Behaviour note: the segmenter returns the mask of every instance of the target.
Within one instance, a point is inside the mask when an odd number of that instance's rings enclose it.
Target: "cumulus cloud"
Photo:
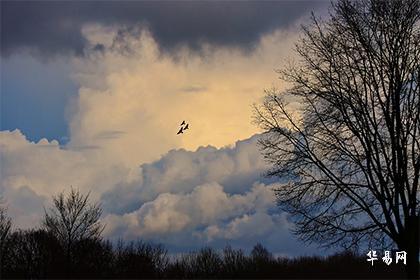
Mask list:
[[[72,102],[69,112],[70,128],[70,141],[62,147],[57,141],[42,140],[30,143],[20,131],[1,131],[0,136],[0,157],[1,163],[0,190],[12,207],[12,215],[20,227],[31,227],[42,215],[41,205],[46,205],[52,195],[73,186],[84,192],[91,191],[92,199],[102,201],[107,237],[143,238],[160,241],[183,250],[204,245],[222,246],[228,241],[245,247],[264,240],[277,250],[285,251],[283,242],[294,244],[288,231],[290,226],[285,215],[276,211],[271,181],[260,176],[267,168],[257,148],[257,128],[251,124],[252,104],[263,96],[263,88],[275,84],[280,87],[285,86],[274,82],[277,76],[273,70],[285,60],[296,36],[290,31],[277,31],[262,37],[251,53],[239,49],[203,44],[201,53],[193,52],[186,45],[169,54],[161,52],[160,46],[149,31],[141,27],[133,31],[120,26],[85,25],[82,31],[88,43],[85,56],[73,59],[74,78],[80,85],[79,95]],[[176,135],[179,124],[184,119],[190,123],[190,129],[180,137]]]
[[[114,215],[110,215],[104,220],[108,222],[108,234],[117,228],[121,233],[121,227],[126,227],[123,236],[134,238],[140,236],[172,235],[178,233],[186,233],[193,234],[195,229],[205,226],[211,226],[230,219],[235,219],[231,227],[235,227],[237,236],[241,230],[240,224],[248,224],[248,213],[253,213],[257,211],[264,211],[274,206],[273,195],[272,190],[262,185],[256,185],[248,192],[241,194],[231,195],[225,192],[222,186],[217,183],[210,183],[197,186],[189,193],[162,193],[154,200],[144,203],[138,210],[125,214],[118,218]],[[265,227],[271,227],[273,223],[267,223]],[[238,221],[234,218],[241,217],[242,221]]]
[[[88,56],[74,60],[75,73],[74,78],[81,84],[78,99],[73,103],[70,130],[71,138],[67,148],[94,147],[100,148],[90,150],[90,156],[112,161],[132,168],[141,163],[155,160],[170,149],[179,148],[194,150],[201,146],[212,145],[218,148],[234,143],[237,139],[245,139],[258,132],[257,127],[251,124],[252,104],[262,97],[264,88],[275,85],[281,88],[283,84],[276,82],[278,76],[273,70],[286,61],[296,37],[292,31],[277,31],[261,38],[260,42],[252,53],[237,49],[203,44],[203,51],[198,54],[185,46],[170,54],[160,52],[159,46],[150,32],[142,27],[135,30],[117,26],[113,28],[96,25],[88,25],[82,30],[92,47]],[[180,121],[186,119],[190,124],[190,130],[181,136],[176,135]],[[110,131],[121,131],[111,137],[99,137],[106,134]],[[102,45],[103,49],[99,52],[92,46]]]
[[[27,186],[21,186],[15,189],[13,188],[7,188],[3,189],[0,186],[0,192],[1,196],[5,198],[6,204],[6,208],[9,216],[13,217],[13,228],[20,228],[35,227],[40,225],[40,220],[44,213],[44,206],[48,198],[45,196],[36,194],[32,189]]]
[[[1,185],[3,189],[8,188],[17,189],[23,186],[29,186],[37,195],[49,196],[72,186],[78,187],[85,192],[91,190],[93,195],[97,197],[102,192],[112,187],[118,182],[123,182],[128,178],[129,170],[109,162],[99,162],[89,158],[86,151],[62,149],[56,140],[50,141],[43,139],[36,143],[28,141],[24,135],[18,130],[13,131],[0,131],[0,138]]]
[[[135,180],[126,179],[131,176],[127,171],[95,166],[84,156],[85,151],[62,150],[55,141],[42,140],[37,143],[31,143],[18,131],[1,133],[1,161],[7,168],[2,170],[1,183],[2,193],[7,200],[16,227],[32,227],[40,222],[44,208],[50,203],[50,195],[65,188],[65,184],[73,185],[93,183],[103,188],[85,188],[101,199],[105,214],[102,221],[106,224],[105,236],[109,238],[123,238],[128,240],[140,238],[164,243],[176,250],[183,251],[206,245],[223,246],[228,243],[246,248],[259,241],[265,242],[279,252],[292,254],[284,248],[284,243],[297,242],[289,233],[290,225],[284,213],[279,213],[275,207],[273,191],[269,180],[261,176],[267,167],[258,150],[257,145],[258,135],[239,142],[232,146],[219,149],[212,147],[202,147],[194,151],[172,150],[157,161],[141,165],[137,170],[138,174],[130,174]]]
[[[129,240],[140,237],[173,246],[182,251],[203,245],[222,246],[229,242],[247,248],[257,242],[271,240],[269,244],[278,250],[282,250],[283,242],[296,243],[289,231],[292,226],[287,220],[285,213],[280,213],[276,207],[273,189],[276,185],[261,174],[268,168],[258,151],[257,142],[260,136],[256,135],[247,140],[239,141],[233,146],[220,149],[212,147],[202,147],[193,152],[182,150],[172,150],[157,161],[141,165],[139,180],[126,185],[120,184],[113,190],[104,194],[102,199],[106,215],[104,221],[107,225],[105,234],[110,237],[122,237]]]
[[[193,152],[182,149],[169,151],[165,156],[155,162],[143,164],[138,170],[137,179],[128,184],[120,184],[113,189],[103,194],[102,199],[106,212],[121,214],[131,211],[143,203],[155,199],[160,193],[187,193],[192,191],[200,184],[217,182],[223,185],[225,190],[230,193],[242,193],[249,190],[255,181],[270,183],[270,179],[263,177],[263,173],[267,170],[267,166],[260,153],[257,146],[258,136],[254,136],[249,139],[237,142],[234,146],[218,149],[212,146],[202,147]]]
[[[222,238],[230,240],[233,239],[237,239],[245,237],[252,237],[255,239],[262,237],[274,229],[275,225],[276,226],[287,228],[288,224],[287,220],[285,219],[278,221],[279,219],[278,215],[270,215],[262,211],[258,211],[253,214],[244,214],[232,220],[226,225],[222,226],[216,225],[210,225],[204,230],[203,235],[207,237],[210,241],[216,238]]]

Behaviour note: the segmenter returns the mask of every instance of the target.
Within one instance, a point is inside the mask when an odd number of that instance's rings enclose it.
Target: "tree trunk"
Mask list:
[[[420,275],[419,268],[420,268],[419,261],[419,239],[420,229],[419,231],[420,223],[420,216],[410,216],[407,221],[406,226],[406,230],[404,238],[403,243],[404,244],[400,250],[403,250],[407,252],[407,264],[405,268],[406,270],[407,278],[412,279],[420,279]]]

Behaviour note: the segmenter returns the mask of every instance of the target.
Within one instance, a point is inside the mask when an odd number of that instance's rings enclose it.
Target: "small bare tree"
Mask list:
[[[297,47],[297,52],[300,58],[297,64],[279,72],[293,86],[286,92],[269,91],[263,104],[256,107],[256,121],[266,132],[260,142],[263,153],[273,167],[269,175],[291,178],[288,184],[277,189],[278,204],[290,213],[296,224],[296,232],[303,240],[318,242],[327,246],[339,244],[350,247],[364,241],[371,246],[390,248],[391,244],[407,252],[408,262],[407,266],[410,277],[418,278],[420,196],[419,188],[420,162],[420,4],[418,0],[396,1],[379,1],[375,0],[355,1],[342,0],[333,4],[333,13],[328,21],[322,22],[314,17],[311,25],[303,28],[304,35]]]
[[[0,199],[0,277],[1,277],[3,265],[3,260],[5,245],[12,225],[10,217],[7,216],[6,207],[4,207],[1,203],[1,196]]]
[[[67,196],[63,192],[58,195],[53,197],[53,206],[49,211],[45,211],[45,215],[43,223],[44,228],[58,239],[63,245],[67,255],[70,259],[71,252],[74,245],[79,241],[90,239],[100,239],[104,227],[99,220],[102,213],[100,204],[96,203],[90,203],[89,198],[89,194],[83,195],[77,190],[72,188]]]
[[[5,241],[10,231],[11,227],[11,221],[10,217],[8,217],[6,212],[6,208],[0,205],[0,249],[2,248]]]

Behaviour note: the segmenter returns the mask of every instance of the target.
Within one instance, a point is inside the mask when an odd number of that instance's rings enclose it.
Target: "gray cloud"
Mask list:
[[[30,187],[26,186],[22,186],[15,189],[6,187],[0,184],[0,195],[5,198],[8,214],[12,217],[13,221],[13,228],[23,228],[38,227],[43,216],[44,212],[44,205],[46,207],[47,197],[40,195],[36,194]]]
[[[105,211],[106,236],[110,238],[136,239],[140,237],[146,240],[163,243],[169,247],[171,252],[183,252],[202,246],[213,246],[219,249],[227,244],[243,248],[249,249],[258,242],[262,242],[275,252],[288,255],[315,252],[313,247],[302,248],[290,230],[293,226],[287,219],[287,214],[279,211],[275,204],[273,181],[262,176],[267,167],[258,150],[257,142],[260,136],[256,135],[248,139],[237,142],[234,146],[217,149],[211,146],[201,147],[194,152],[181,149],[169,151],[159,161],[141,165],[139,178],[134,182],[120,184],[102,196],[101,200]]]
[[[86,43],[81,33],[81,27],[88,23],[97,23],[105,25],[121,25],[130,26],[136,24],[143,24],[149,27],[159,43],[165,49],[170,49],[180,44],[186,44],[191,47],[199,47],[202,42],[211,42],[216,44],[236,46],[250,48],[259,38],[263,34],[278,28],[285,28],[310,11],[315,9],[319,9],[326,6],[326,1],[267,1],[261,2],[253,1],[233,2],[187,1],[167,1],[163,2],[155,1],[102,1],[69,1],[61,2],[41,1],[37,2],[13,1],[1,1],[1,49],[2,55],[8,55],[20,49],[29,49],[45,55],[69,53],[82,54]],[[96,46],[100,50],[102,46]]]
[[[250,190],[256,181],[269,184],[274,180],[263,176],[267,167],[257,147],[258,135],[248,139],[236,142],[235,146],[218,149],[211,146],[201,147],[197,151],[171,150],[159,160],[152,163],[143,164],[140,168],[140,174],[139,179],[128,184],[119,184],[112,190],[103,194],[102,199],[105,211],[109,213],[124,214],[138,209],[142,204],[155,199],[162,193],[187,193],[192,191],[199,185],[216,182],[224,186],[224,191],[230,194],[239,194]]]
[[[3,164],[0,179],[0,195],[5,199],[16,228],[25,228],[39,225],[43,214],[43,208],[51,204],[50,196],[72,186],[85,186],[81,189],[84,193],[91,189],[92,199],[101,201],[104,209],[103,222],[107,225],[104,234],[106,238],[116,239],[121,237],[127,240],[141,238],[148,241],[165,243],[171,252],[183,252],[204,246],[223,247],[227,244],[248,250],[258,242],[262,242],[274,252],[281,254],[297,255],[315,252],[313,247],[301,246],[289,229],[294,226],[287,219],[287,215],[281,212],[275,205],[272,181],[260,176],[268,168],[257,148],[258,135],[238,142],[233,146],[218,149],[211,146],[201,147],[195,151],[188,151],[181,149],[170,151],[159,160],[141,166],[139,174],[134,174],[112,163],[103,165],[95,161],[87,161],[89,154],[61,149],[57,141],[48,142],[45,138],[37,143],[28,142],[18,130],[13,132],[2,132],[0,139],[0,157]],[[48,149],[43,148],[48,143],[56,146]]]

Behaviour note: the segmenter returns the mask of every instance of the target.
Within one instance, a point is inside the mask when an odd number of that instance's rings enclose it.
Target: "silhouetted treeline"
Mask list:
[[[117,278],[128,279],[175,278],[179,279],[194,278],[327,278],[404,278],[403,267],[393,264],[387,266],[379,259],[373,267],[367,261],[366,256],[359,256],[350,252],[346,252],[325,258],[321,257],[277,258],[260,244],[255,245],[249,255],[242,250],[227,246],[221,251],[206,247],[198,251],[174,256],[169,255],[166,247],[141,241],[133,242],[121,241],[114,243],[103,239],[101,234],[104,227],[99,220],[102,211],[99,204],[90,202],[89,194],[85,195],[72,188],[67,195],[63,193],[53,197],[53,206],[45,212],[45,216],[39,228],[35,230],[21,230],[11,231],[12,221],[6,214],[6,209],[0,205],[0,279],[11,278],[37,279],[42,278]]]
[[[97,239],[84,239],[75,243],[69,257],[61,242],[53,235],[42,229],[40,230],[19,230],[9,234],[1,251],[1,278],[150,278],[323,278],[404,278],[402,267],[394,264],[387,266],[379,260],[372,266],[366,261],[366,257],[347,252],[324,258],[318,257],[283,258],[275,257],[265,248],[257,243],[249,255],[240,250],[227,247],[220,252],[211,248],[204,248],[198,251],[171,257],[163,246],[146,243],[141,241],[126,243],[122,241],[112,244],[108,241]]]

